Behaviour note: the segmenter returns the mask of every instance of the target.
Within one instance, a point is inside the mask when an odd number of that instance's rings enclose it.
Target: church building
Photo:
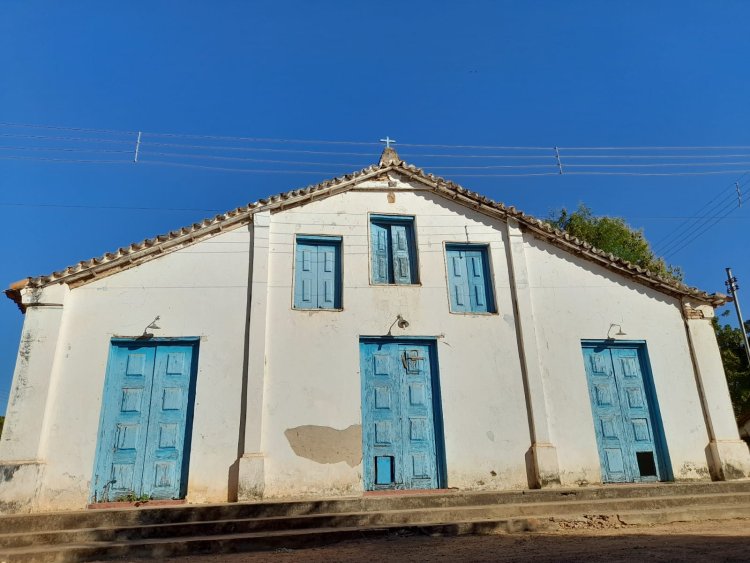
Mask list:
[[[601,251],[526,214],[405,163],[388,146],[377,165],[303,189],[292,190],[46,275],[16,282],[5,292],[25,315],[0,451],[0,514],[83,508],[91,504],[136,499],[176,499],[191,503],[363,495],[373,491],[431,489],[496,490],[638,482],[722,480],[750,477],[750,455],[737,430],[711,318],[726,299],[657,275]]]

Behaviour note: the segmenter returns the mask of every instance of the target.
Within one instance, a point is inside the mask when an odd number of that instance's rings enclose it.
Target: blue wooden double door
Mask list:
[[[117,341],[112,343],[105,382],[96,458],[92,483],[92,495],[95,501],[111,501],[133,497],[161,499],[182,498],[186,492],[189,450],[197,356],[197,342],[176,342],[138,343],[134,341]]]
[[[592,343],[583,345],[583,350],[603,482],[636,482],[666,480],[663,442],[657,404],[647,367],[645,347],[640,345],[615,345],[604,343]]]
[[[440,429],[440,407],[435,350],[432,341],[396,341],[392,339],[361,340],[360,351],[362,386],[363,449],[364,484],[366,490],[389,489],[432,489],[444,486],[442,482],[442,433]]]

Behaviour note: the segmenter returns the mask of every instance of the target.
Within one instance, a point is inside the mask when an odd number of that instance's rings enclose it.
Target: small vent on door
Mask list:
[[[377,456],[375,459],[375,484],[380,485],[389,485],[394,483],[394,456]]]
[[[650,450],[646,452],[637,452],[636,454],[639,471],[641,477],[646,477],[657,476],[654,455]]]

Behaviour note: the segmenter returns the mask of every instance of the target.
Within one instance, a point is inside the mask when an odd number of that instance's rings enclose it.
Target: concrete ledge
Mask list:
[[[717,466],[718,472],[717,478],[720,480],[733,480],[750,478],[750,451],[747,444],[741,440],[717,440],[710,443],[709,448],[714,461]]]
[[[558,458],[556,449],[552,444],[544,443],[537,443],[532,446],[533,457],[535,469],[537,485],[542,488],[549,487],[557,487],[561,486]]]
[[[125,501],[117,502],[119,501],[95,503],[89,504],[86,508],[90,510],[103,509],[115,509],[149,507],[172,506],[177,506],[186,504],[185,499],[166,499],[164,500]]]
[[[240,501],[244,501],[257,500],[262,498],[265,490],[264,463],[264,454],[256,453],[244,455],[238,459],[237,498]]]
[[[42,473],[45,466],[43,462],[35,460],[24,460],[22,461],[3,461],[0,465],[0,515],[32,512],[36,508],[39,492],[39,485],[42,481]]]

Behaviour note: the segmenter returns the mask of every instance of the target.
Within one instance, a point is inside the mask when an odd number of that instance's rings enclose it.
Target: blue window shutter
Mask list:
[[[370,231],[371,235],[372,277],[372,284],[413,284],[417,282],[416,253],[416,248],[414,236],[413,217],[403,216],[378,215],[371,216]]]
[[[390,225],[392,244],[393,268],[393,283],[400,284],[408,284],[412,283],[411,265],[411,242],[410,238],[411,230],[409,225],[397,224]]]
[[[450,300],[450,309],[454,312],[465,312],[469,311],[468,294],[468,289],[464,252],[456,248],[450,247],[446,247],[446,254],[448,265],[448,277]]]
[[[448,279],[450,299],[450,311],[455,312],[495,312],[489,272],[488,256],[486,247],[475,245],[446,245],[446,257],[448,268]]]
[[[312,236],[308,237],[298,237],[296,248],[296,268],[295,277],[294,308],[310,309],[341,308],[342,283],[341,262],[341,247],[340,238],[334,237]]]
[[[317,246],[313,244],[297,241],[294,304],[295,308],[317,308]]]
[[[470,310],[474,312],[488,312],[487,301],[487,291],[485,275],[484,256],[484,249],[477,249],[465,251],[467,271],[467,279],[471,297]]]
[[[371,223],[371,226],[372,282],[376,284],[385,284],[389,283],[389,271],[388,228],[379,224]]]
[[[338,304],[336,303],[337,269],[334,265],[338,262],[337,255],[338,245],[324,245],[322,244],[318,246],[318,295],[317,308],[338,308]]]

